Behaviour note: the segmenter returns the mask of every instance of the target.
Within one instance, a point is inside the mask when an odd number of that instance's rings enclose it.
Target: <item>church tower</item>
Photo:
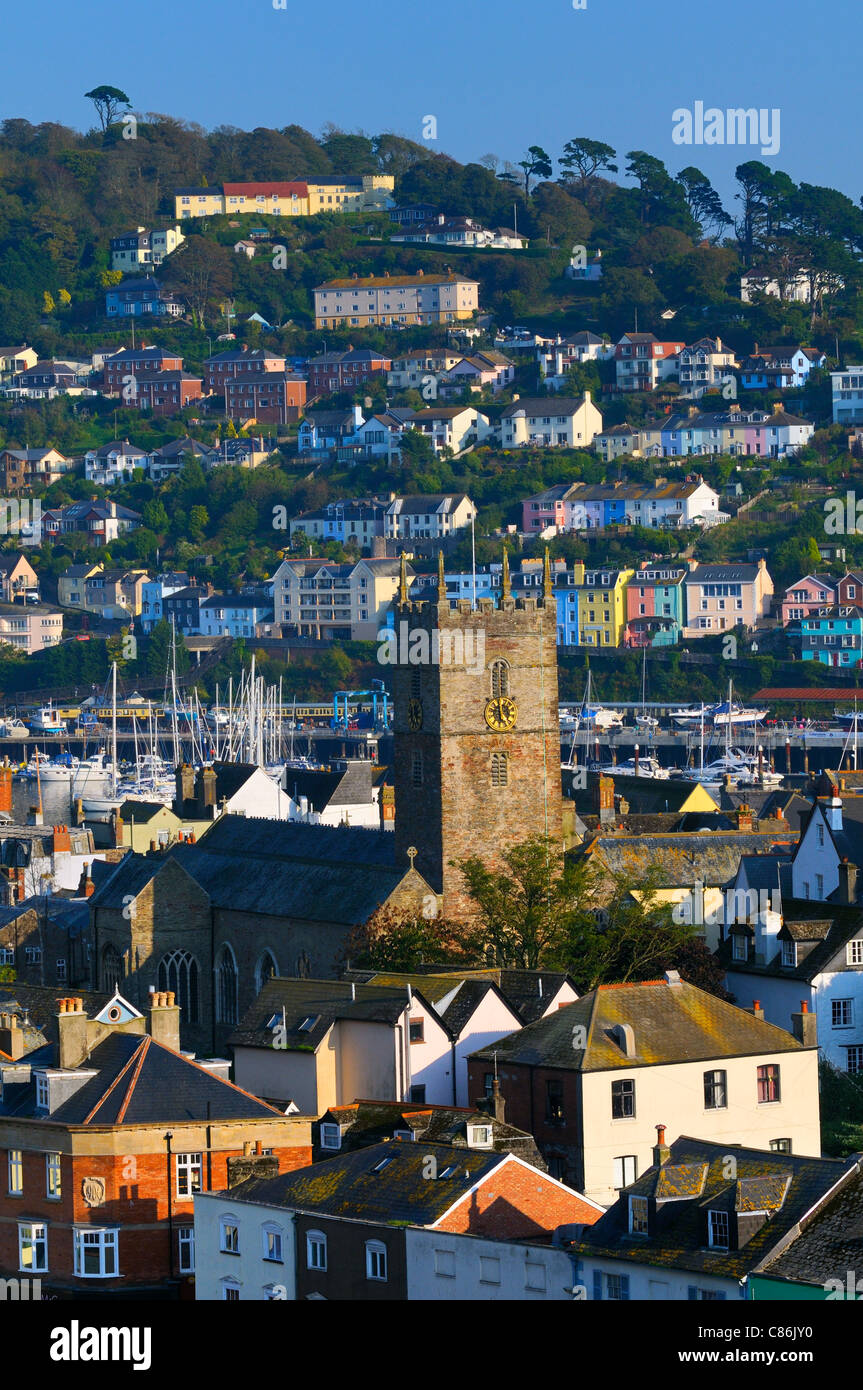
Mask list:
[[[409,601],[404,566],[398,594],[393,606],[394,767],[396,862],[404,862],[409,846],[417,848],[416,868],[443,899],[443,913],[450,918],[468,917],[472,908],[460,871],[450,862],[476,855],[491,867],[501,864],[501,851],[529,838],[543,834],[554,852],[563,845],[555,601],[547,553],[542,584],[535,597],[512,596],[506,551],[500,599],[458,600],[454,608],[448,602],[440,555],[437,601]]]

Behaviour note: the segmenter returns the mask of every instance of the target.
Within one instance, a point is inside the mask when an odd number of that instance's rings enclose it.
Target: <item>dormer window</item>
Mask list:
[[[748,945],[747,938],[743,935],[738,933],[733,936],[733,959],[736,961],[746,961],[748,958]]]
[[[339,1125],[334,1123],[321,1123],[320,1128],[320,1144],[322,1148],[330,1150],[339,1150],[341,1146],[341,1131]]]
[[[467,1127],[467,1137],[469,1146],[475,1148],[490,1148],[492,1143],[492,1127],[489,1125],[475,1125]]]
[[[629,1233],[633,1235],[648,1235],[648,1200],[643,1197],[630,1196],[629,1201]]]
[[[36,1103],[38,1108],[46,1110],[50,1109],[50,1099],[48,1078],[45,1074],[39,1073],[36,1077]]]
[[[407,1129],[398,1129],[393,1131],[393,1138],[411,1142],[415,1142],[416,1138],[414,1131]]]
[[[781,954],[782,966],[792,968],[797,967],[797,946],[795,941],[783,941]]]
[[[709,1244],[711,1248],[721,1250],[729,1250],[730,1224],[728,1212],[709,1210],[708,1215],[708,1232]]]

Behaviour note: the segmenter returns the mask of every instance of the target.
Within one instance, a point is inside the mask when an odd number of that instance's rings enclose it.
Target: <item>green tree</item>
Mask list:
[[[530,194],[530,182],[532,178],[547,179],[552,177],[552,164],[550,156],[539,146],[534,145],[529,147],[527,154],[523,160],[517,164],[524,172],[524,184],[525,196],[529,198]]]
[[[568,141],[563,148],[564,152],[558,163],[563,169],[567,170],[570,178],[578,177],[578,187],[580,195],[584,196],[589,183],[602,170],[609,172],[617,172],[618,166],[612,162],[616,156],[616,152],[611,146],[600,141],[581,137]]]
[[[121,89],[108,85],[101,85],[85,94],[85,98],[91,100],[94,104],[101,124],[102,130],[106,132],[116,120],[123,108],[129,109],[130,99]]]

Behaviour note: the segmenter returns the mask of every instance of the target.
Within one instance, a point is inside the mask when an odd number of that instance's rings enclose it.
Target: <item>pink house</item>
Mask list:
[[[522,531],[526,534],[537,534],[554,525],[562,531],[568,529],[566,498],[575,489],[572,483],[562,483],[548,488],[542,493],[526,499],[523,503]]]
[[[838,601],[837,588],[837,581],[830,576],[809,574],[787,589],[781,605],[782,626],[811,615],[826,604],[832,604]],[[863,594],[863,588],[857,588],[857,595]]]

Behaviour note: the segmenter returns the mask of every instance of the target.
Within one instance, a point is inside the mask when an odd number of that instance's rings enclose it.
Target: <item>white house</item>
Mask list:
[[[111,486],[131,480],[135,470],[145,468],[149,459],[146,451],[131,445],[129,440],[112,442],[86,452],[84,458],[86,480],[103,486]]]
[[[740,282],[742,303],[750,303],[757,292],[789,302],[810,304],[812,299],[813,277],[820,284],[827,279],[832,290],[840,290],[845,287],[843,279],[837,275],[826,276],[824,272],[814,272],[810,269],[803,268],[783,276],[779,272],[763,268],[752,268],[743,275]]]
[[[416,412],[409,421],[410,428],[420,431],[428,440],[437,454],[447,447],[457,455],[470,446],[481,443],[492,431],[488,418],[471,406],[440,406]]]
[[[705,393],[719,388],[738,364],[734,353],[718,337],[701,339],[689,346],[682,348],[678,356],[678,367],[679,381],[682,395],[697,398]]]
[[[602,428],[602,414],[592,402],[590,391],[585,391],[581,399],[516,398],[502,412],[500,425],[501,443],[504,448],[523,447],[589,447]]]
[[[199,606],[199,633],[204,636],[228,636],[235,638],[255,637],[257,624],[273,618],[273,601],[271,596],[218,593],[202,601]]]
[[[429,1302],[515,1301],[525,1303],[573,1300],[578,1294],[574,1289],[574,1263],[567,1251],[559,1246],[522,1241],[494,1240],[485,1237],[412,1227],[405,1230],[408,1299]]]
[[[384,515],[384,534],[388,539],[405,540],[412,538],[442,539],[469,525],[476,512],[476,507],[465,494],[432,494],[410,496],[394,499],[387,508]]]
[[[863,421],[863,366],[849,366],[840,371],[831,372],[832,408],[832,418],[834,423],[855,423]]]
[[[614,359],[615,345],[588,331],[582,331],[565,338],[560,335],[550,344],[544,343],[535,349],[541,377],[549,389],[557,390],[565,383],[567,371],[574,366],[593,361],[604,361]]]

